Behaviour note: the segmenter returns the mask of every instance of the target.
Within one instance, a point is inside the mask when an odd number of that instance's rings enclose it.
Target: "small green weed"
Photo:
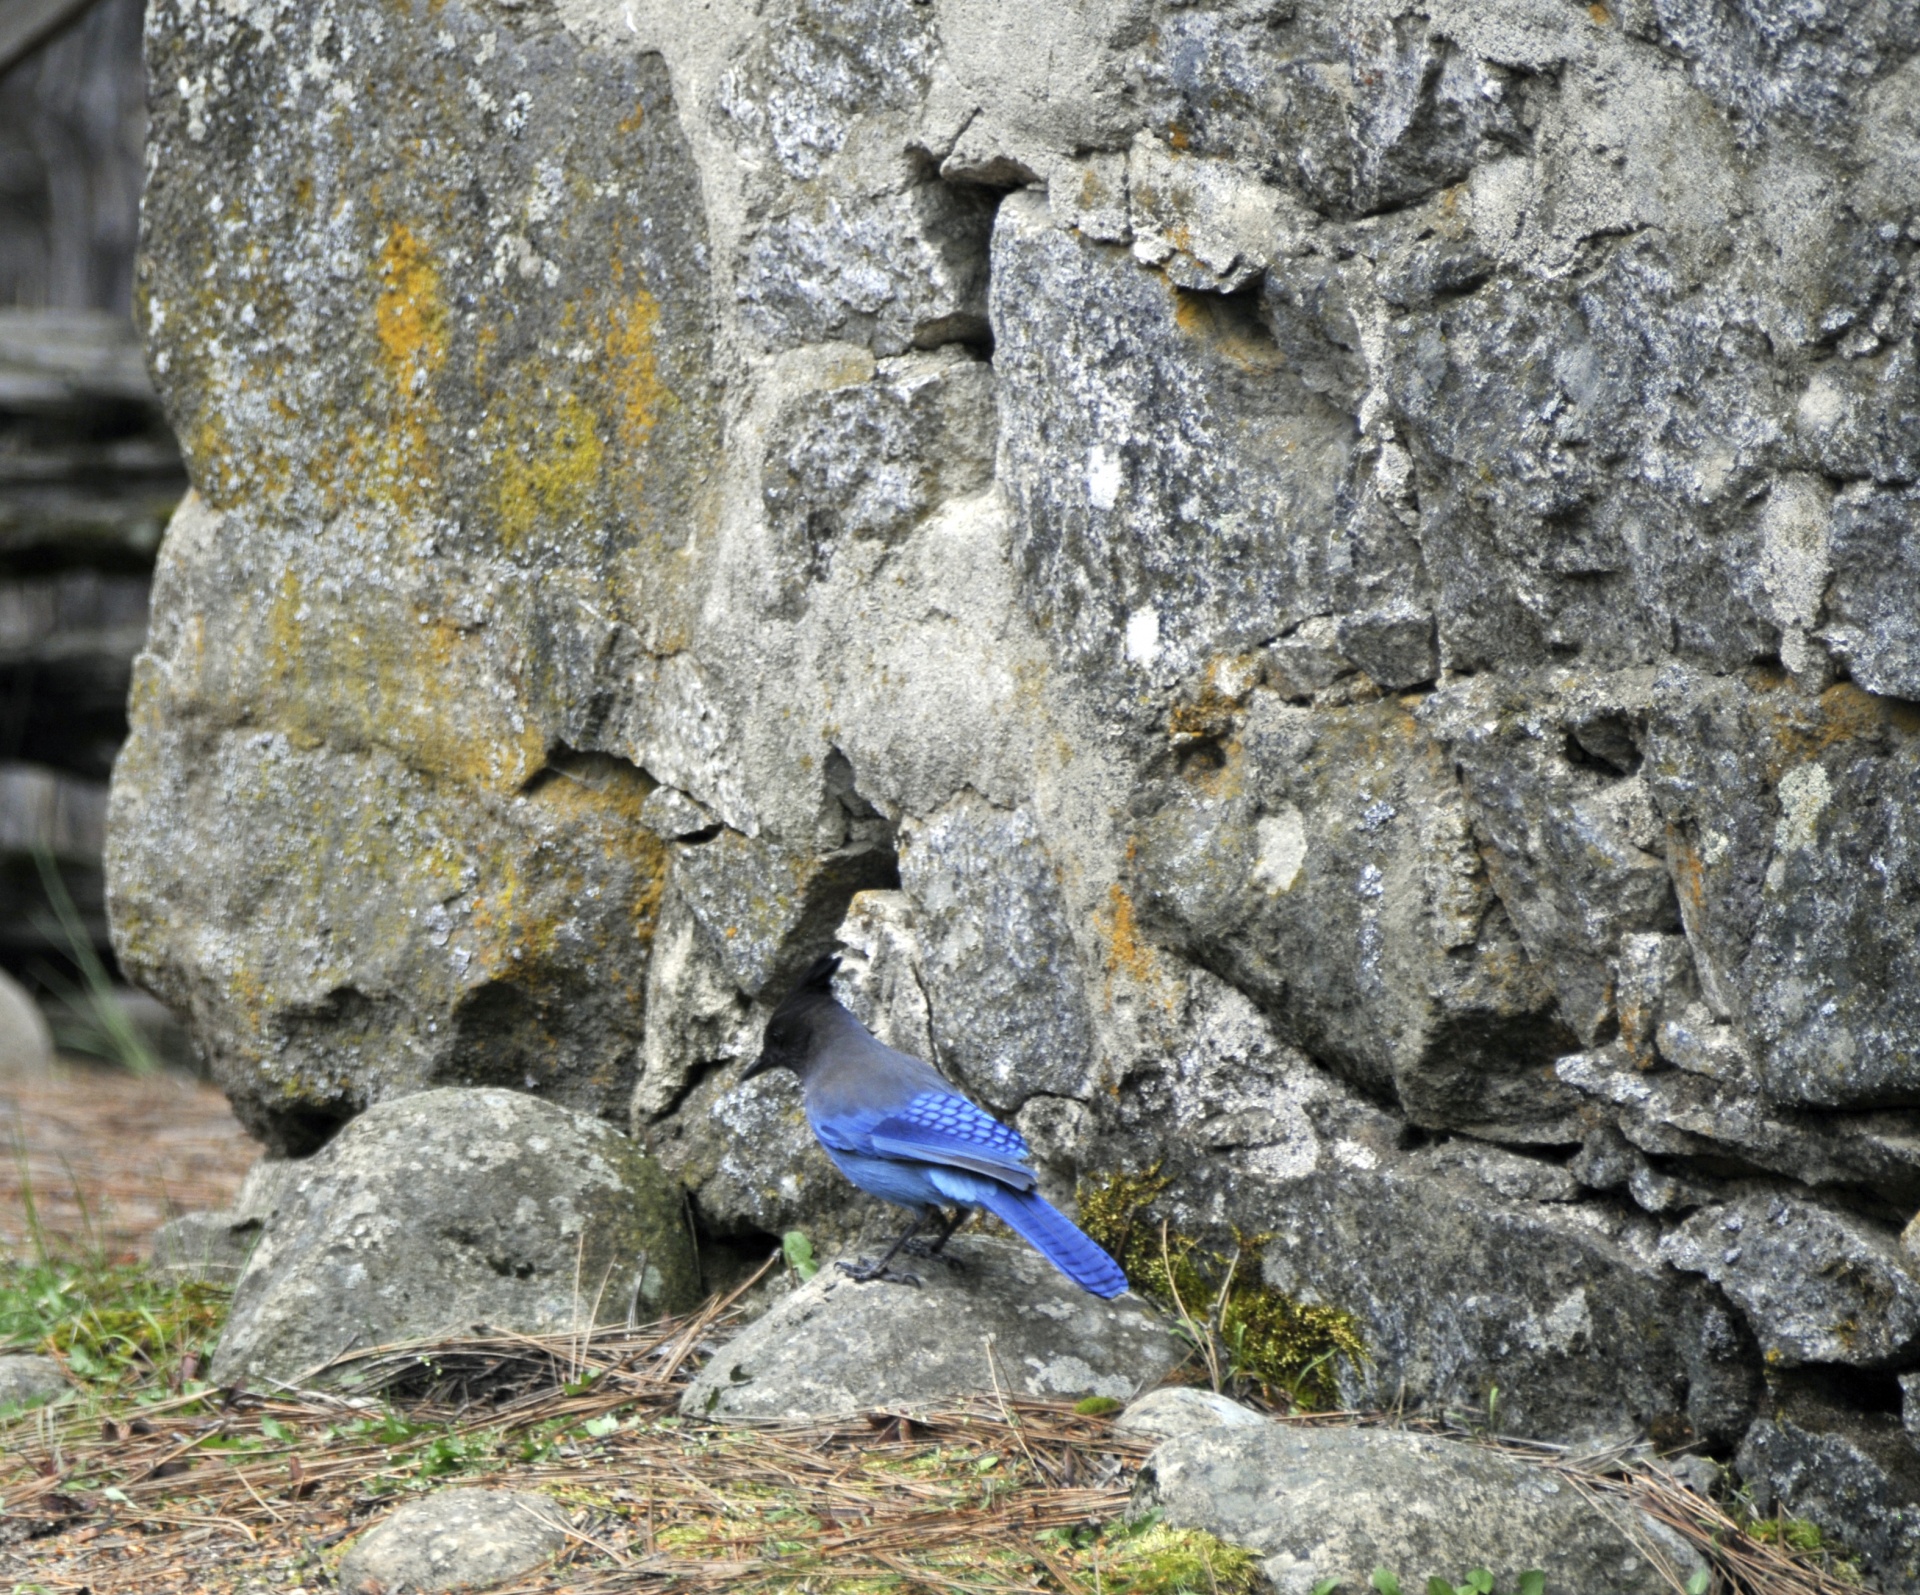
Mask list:
[[[1804,1554],[1815,1554],[1828,1549],[1819,1525],[1811,1521],[1783,1515],[1754,1519],[1744,1526],[1752,1537],[1765,1543],[1776,1544]]]
[[[785,1233],[782,1238],[782,1253],[785,1264],[801,1283],[808,1281],[818,1272],[818,1264],[811,1242],[804,1232],[796,1230]]]
[[[97,1255],[62,1258],[44,1254],[32,1260],[0,1259],[0,1347],[50,1352],[62,1358],[75,1375],[99,1385],[123,1385],[158,1373],[171,1376],[190,1351],[203,1362],[225,1319],[229,1297],[223,1288],[200,1282],[177,1283],[160,1279],[136,1264],[112,1261]]]

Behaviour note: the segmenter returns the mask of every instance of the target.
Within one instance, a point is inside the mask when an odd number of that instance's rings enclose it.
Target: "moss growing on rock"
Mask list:
[[[1172,1183],[1158,1163],[1141,1174],[1118,1173],[1079,1186],[1078,1197],[1081,1227],[1118,1260],[1135,1288],[1178,1313],[1194,1335],[1211,1339],[1210,1357],[1229,1380],[1257,1388],[1268,1400],[1283,1397],[1295,1407],[1318,1411],[1337,1404],[1338,1363],[1358,1364],[1367,1359],[1366,1346],[1356,1317],[1337,1308],[1301,1303],[1248,1276],[1268,1236],[1236,1234],[1233,1252],[1220,1252],[1154,1218],[1151,1209]]]

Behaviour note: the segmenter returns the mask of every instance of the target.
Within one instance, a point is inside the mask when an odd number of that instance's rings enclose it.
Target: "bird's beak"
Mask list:
[[[765,1072],[774,1066],[774,1062],[765,1049],[748,1065],[740,1078],[743,1083]]]

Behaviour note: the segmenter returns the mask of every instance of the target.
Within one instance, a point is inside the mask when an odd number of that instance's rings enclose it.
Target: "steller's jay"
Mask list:
[[[809,1124],[833,1163],[861,1190],[914,1212],[914,1222],[877,1264],[841,1265],[858,1280],[882,1277],[888,1265],[933,1213],[940,1213],[940,1232],[929,1250],[937,1254],[969,1210],[983,1207],[1007,1224],[1071,1279],[1093,1294],[1111,1298],[1128,1289],[1126,1277],[1111,1257],[1039,1195],[1023,1137],[959,1094],[926,1062],[881,1044],[834,996],[830,982],[840,960],[830,954],[816,962],[770,1017],[761,1052],[741,1077],[745,1080],[774,1067],[790,1067],[800,1080]]]

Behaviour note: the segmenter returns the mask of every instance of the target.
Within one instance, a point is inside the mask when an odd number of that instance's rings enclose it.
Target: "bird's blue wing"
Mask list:
[[[868,1147],[878,1155],[945,1165],[986,1175],[1019,1190],[1030,1190],[1036,1185],[1027,1144],[1017,1130],[1000,1123],[970,1101],[955,1094],[929,1091],[917,1094],[902,1109],[874,1123],[865,1136]]]

